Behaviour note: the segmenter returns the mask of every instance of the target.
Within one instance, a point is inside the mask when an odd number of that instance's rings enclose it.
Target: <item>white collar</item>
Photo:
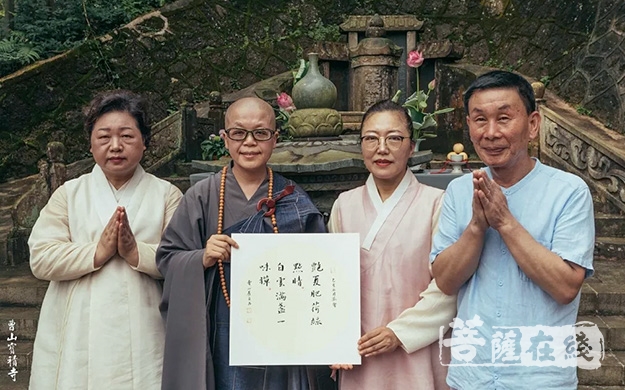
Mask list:
[[[103,225],[106,226],[114,211],[118,205],[125,207],[129,219],[133,217],[137,210],[136,205],[131,205],[131,201],[136,189],[144,175],[145,172],[142,167],[138,164],[131,179],[126,182],[119,190],[115,190],[111,183],[109,182],[101,168],[96,164],[92,170],[93,178],[91,192],[95,197],[98,203],[97,211]],[[105,191],[107,187],[110,191]]]
[[[370,173],[366,183],[366,189],[377,213],[377,216],[362,244],[361,247],[366,250],[370,250],[374,240],[379,231],[396,205],[409,187],[413,174],[408,168],[402,180],[394,191],[392,195],[384,201],[382,201],[374,181],[373,177]]]

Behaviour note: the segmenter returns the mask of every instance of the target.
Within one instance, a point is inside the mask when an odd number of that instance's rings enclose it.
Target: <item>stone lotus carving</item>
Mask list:
[[[343,130],[341,116],[336,110],[323,108],[315,109],[299,109],[294,111],[290,116],[287,129],[294,138],[319,137],[323,137],[336,136],[340,135]]]

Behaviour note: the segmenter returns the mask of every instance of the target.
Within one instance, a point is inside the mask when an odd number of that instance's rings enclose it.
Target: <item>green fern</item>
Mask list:
[[[7,38],[0,40],[0,66],[9,67],[14,67],[15,64],[25,65],[34,62],[40,58],[38,51],[32,47],[26,38],[21,34],[13,31],[12,34]]]

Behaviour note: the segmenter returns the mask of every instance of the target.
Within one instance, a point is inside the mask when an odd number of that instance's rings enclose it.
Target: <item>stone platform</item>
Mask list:
[[[353,135],[347,135],[335,140],[325,140],[282,142],[278,143],[269,162],[269,166],[275,171],[290,179],[294,180],[309,194],[320,211],[324,213],[329,213],[333,203],[340,192],[351,189],[364,184],[369,174],[364,163],[360,147],[357,141],[359,136]],[[192,161],[192,168],[204,172],[217,172],[230,162],[231,158],[223,158],[213,161]],[[415,152],[409,159],[408,164],[412,166],[425,163],[432,160],[433,155],[430,150]]]

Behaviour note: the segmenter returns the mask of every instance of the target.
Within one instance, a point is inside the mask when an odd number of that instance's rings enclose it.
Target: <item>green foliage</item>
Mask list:
[[[299,66],[297,71],[293,71],[293,85],[294,85],[300,80],[304,77],[308,70],[309,66],[309,62],[304,60],[305,59],[300,59],[299,62]]]
[[[138,16],[163,5],[167,0],[56,0],[51,7],[48,0],[25,0],[16,2],[16,8],[13,20],[13,30],[0,36],[3,43],[0,65],[0,76],[10,73],[20,67],[41,57],[47,58],[63,52],[72,48],[81,43],[86,39],[103,35],[108,32],[129,22]]]
[[[547,75],[546,76],[542,76],[539,81],[545,85],[546,88],[550,83],[551,81],[551,77]]]
[[[9,73],[16,70],[21,66],[23,66],[33,62],[40,58],[39,52],[35,49],[32,46],[24,35],[18,32],[14,32],[6,38],[0,39],[0,74],[5,73]]]
[[[591,116],[592,112],[593,111],[587,108],[586,108],[580,104],[579,104],[575,106],[575,108],[578,114],[586,116]]]
[[[430,93],[435,89],[435,79],[428,84],[427,92],[423,90],[418,89],[410,96],[406,100],[403,105],[408,111],[413,123],[413,128],[412,139],[416,140],[420,138],[432,138],[436,137],[435,129],[437,125],[435,118],[437,115],[451,112],[455,109],[450,107],[437,110],[431,113],[425,112]],[[391,100],[397,103],[401,95],[402,91],[398,90]],[[417,80],[419,76],[419,69],[417,66]]]
[[[486,62],[485,60],[484,66],[488,67],[499,68],[499,69],[503,68],[503,61],[493,58],[489,58]]]
[[[274,107],[274,110],[276,118],[276,126],[279,131],[280,129],[280,134],[288,134],[287,127],[290,115],[290,113],[282,109],[275,109]]]
[[[518,59],[515,64],[510,64],[505,67],[505,71],[506,70],[510,72],[513,72],[520,68],[523,64],[524,61],[522,59]]]
[[[312,28],[306,32],[307,36],[315,41],[333,41],[335,42],[339,40],[341,35],[340,31],[339,26],[334,24],[330,25],[324,24],[322,20],[318,20],[313,28]]]
[[[277,142],[288,142],[293,141],[294,138],[290,132],[285,130],[286,131],[280,131],[278,135]]]
[[[228,150],[226,149],[224,140],[219,136],[212,134],[209,138],[205,140],[201,143],[202,157],[203,160],[216,160],[224,156],[228,156],[229,154]]]

